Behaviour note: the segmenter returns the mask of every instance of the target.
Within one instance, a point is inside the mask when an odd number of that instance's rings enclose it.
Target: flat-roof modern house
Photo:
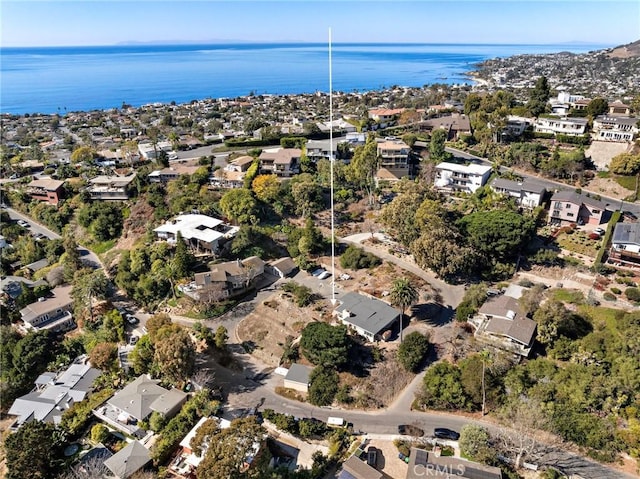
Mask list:
[[[102,372],[92,367],[85,356],[80,356],[67,369],[59,373],[51,372],[45,372],[38,377],[35,382],[35,388],[29,393],[16,399],[8,412],[9,415],[18,417],[11,427],[14,431],[25,423],[34,420],[59,424],[63,413],[75,403],[84,400],[93,389],[93,382]]]
[[[295,363],[289,368],[284,380],[284,387],[307,393],[310,381],[310,375],[313,369],[311,367]]]
[[[601,115],[595,118],[593,122],[593,131],[595,139],[599,141],[606,141],[628,143],[632,142],[636,134],[640,131],[637,126],[639,121],[638,118],[629,118],[617,116]]]
[[[491,174],[492,166],[474,163],[466,165],[447,162],[442,162],[436,166],[436,176],[434,182],[436,189],[448,193],[454,193],[458,192],[473,193],[485,184],[488,180]]]
[[[19,311],[26,330],[49,330],[59,332],[67,331],[76,327],[72,314],[73,299],[71,295],[72,286],[67,285],[56,287],[52,292],[52,296],[46,297],[28,305]]]
[[[44,201],[52,205],[57,206],[59,202],[62,199],[64,192],[63,186],[65,181],[50,179],[36,179],[27,184],[27,192],[33,200]]]
[[[341,297],[338,305],[332,313],[342,323],[353,329],[360,335],[364,337],[369,341],[374,341],[380,338],[381,334],[392,327],[396,321],[400,319],[401,312],[382,301],[377,299],[368,297],[355,292],[350,292]]]
[[[441,456],[437,455],[433,452],[413,447],[411,449],[406,479],[423,479],[427,477],[466,479],[502,479],[502,473],[499,467],[490,466],[466,460],[461,458],[448,456]]]
[[[490,344],[497,348],[511,352],[523,357],[529,357],[536,335],[537,323],[526,317],[519,304],[517,299],[504,294],[500,296],[488,299],[480,308],[477,315],[468,320],[476,329],[474,334],[477,340]]]
[[[546,191],[545,185],[529,178],[526,178],[522,181],[514,181],[503,178],[495,178],[490,184],[491,189],[497,192],[515,199],[516,204],[524,208],[532,209],[541,205]]]
[[[616,224],[614,229],[611,248],[610,247],[608,262],[622,266],[640,268],[640,223],[620,223]]]
[[[127,176],[111,176],[101,175],[89,180],[90,186],[86,188],[93,200],[109,200],[124,201],[129,199],[129,189],[131,184],[137,175],[134,173]]]
[[[141,469],[152,460],[148,449],[135,439],[122,449],[112,456],[104,461],[104,465],[112,472],[117,479],[127,479]]]
[[[534,125],[534,131],[541,133],[562,134],[570,136],[580,136],[585,134],[588,123],[587,118],[546,118],[540,117],[535,120]]]
[[[551,201],[549,212],[549,224],[561,226],[573,223],[580,225],[599,225],[607,221],[610,215],[609,204],[581,193],[577,193],[574,191],[562,190],[553,194]]]
[[[409,156],[411,149],[406,143],[399,139],[392,137],[386,137],[388,138],[376,140],[377,144],[377,154],[380,160],[380,166],[376,174],[375,178],[377,182],[382,181],[398,181],[405,177],[410,176]]]
[[[261,173],[266,174],[270,173],[275,174],[279,177],[289,177],[299,173],[302,150],[295,148],[277,148],[275,149],[267,149],[263,150],[259,157],[260,163],[260,169]]]
[[[168,390],[158,385],[160,380],[155,380],[143,374],[116,393],[104,404],[93,411],[95,416],[106,423],[129,435],[140,438],[146,436],[146,431],[141,430],[138,426],[138,422],[145,420],[155,411],[168,418],[172,417],[176,414],[187,399],[187,394],[177,389]]]
[[[220,240],[233,238],[239,229],[225,224],[221,219],[199,214],[186,214],[178,216],[172,220],[154,229],[157,237],[170,243],[175,244],[179,232],[186,243],[192,248],[196,250],[214,252],[218,251]]]

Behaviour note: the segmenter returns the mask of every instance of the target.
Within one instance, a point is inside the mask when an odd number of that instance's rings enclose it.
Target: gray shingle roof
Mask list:
[[[413,448],[411,450],[409,466],[406,479],[416,479],[430,476],[442,478],[454,477],[462,479],[500,479],[502,475],[500,468],[469,461],[459,458],[443,456],[437,457],[432,453],[421,449]]]
[[[620,223],[615,225],[612,242],[615,243],[623,243],[630,244],[628,243],[640,244],[640,223]]]
[[[186,401],[187,394],[180,390],[175,388],[174,388],[158,397],[151,403],[150,408],[154,411],[156,411],[165,415],[181,404]]]
[[[364,296],[355,292],[351,292],[344,295],[340,300],[340,304],[335,311],[341,315],[346,311],[350,313],[349,317],[343,320],[372,334],[376,335],[386,328],[400,315],[400,311],[394,308],[382,301]]]
[[[585,195],[574,191],[566,190],[562,190],[555,192],[551,199],[552,202],[557,201],[563,201],[568,202],[579,205],[583,204],[587,204],[598,207],[603,210],[607,209],[609,204],[591,197]]]
[[[115,476],[121,479],[126,479],[136,472],[148,463],[151,459],[149,452],[139,441],[133,441],[117,453],[108,459],[104,461],[104,465],[113,472]]]
[[[168,391],[158,385],[159,381],[150,379],[148,375],[142,375],[115,394],[112,398],[108,400],[109,404],[122,411],[139,420],[143,420],[152,413],[151,405],[158,397],[168,392]]]
[[[285,380],[307,385],[309,384],[309,379],[312,369],[308,366],[303,365],[295,363],[291,365],[286,376],[285,375]]]

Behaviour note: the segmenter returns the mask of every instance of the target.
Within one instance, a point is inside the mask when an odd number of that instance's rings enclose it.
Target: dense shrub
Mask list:
[[[310,384],[308,394],[309,402],[317,406],[327,406],[332,403],[338,390],[339,378],[335,370],[326,367],[318,366],[312,372],[310,376]]]
[[[606,293],[603,293],[603,298],[608,301],[614,301],[616,300],[616,296],[612,293],[608,292],[604,292]]]
[[[404,340],[398,349],[398,360],[407,371],[412,372],[416,372],[421,364],[429,349],[429,340],[426,336],[418,332],[412,332],[404,338]]]
[[[380,265],[382,262],[380,258],[373,254],[365,251],[361,248],[350,244],[340,258],[340,263],[343,268],[355,270],[366,268],[371,268]]]
[[[63,413],[60,425],[71,435],[79,434],[84,428],[92,417],[92,410],[96,408],[113,395],[114,389],[107,388],[93,394],[82,401],[72,404],[70,408]]]
[[[294,297],[295,302],[297,306],[302,307],[306,306],[312,303],[313,298],[313,294],[310,288],[306,286],[297,283],[293,281],[289,281],[283,285],[282,289],[286,292],[291,293]]]
[[[625,289],[625,296],[631,301],[640,301],[640,289],[633,287]]]

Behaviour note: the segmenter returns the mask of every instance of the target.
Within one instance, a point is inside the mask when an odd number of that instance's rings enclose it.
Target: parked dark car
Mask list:
[[[377,463],[377,455],[378,451],[376,447],[372,446],[369,446],[367,450],[367,464],[370,466],[375,468]]]
[[[458,440],[460,436],[461,435],[457,432],[446,428],[435,428],[434,431],[434,436],[437,438],[443,439]]]

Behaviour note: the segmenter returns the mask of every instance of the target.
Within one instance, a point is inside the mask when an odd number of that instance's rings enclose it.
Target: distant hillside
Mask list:
[[[631,58],[640,57],[640,40],[634,42],[629,44],[616,47],[611,50],[607,55],[611,58]]]

